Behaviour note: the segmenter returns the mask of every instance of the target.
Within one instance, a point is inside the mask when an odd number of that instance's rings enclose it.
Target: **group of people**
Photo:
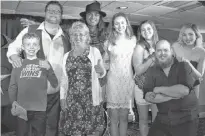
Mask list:
[[[166,39],[159,40],[157,29],[152,21],[143,21],[139,26],[137,37],[134,34],[127,15],[123,13],[116,13],[112,18],[107,29],[102,18],[106,16],[106,12],[101,11],[100,5],[97,1],[86,6],[86,11],[79,14],[85,21],[77,21],[73,23],[69,30],[69,39],[59,25],[61,21],[63,12],[61,4],[57,1],[49,1],[45,8],[45,21],[38,25],[31,25],[22,30],[13,42],[9,45],[7,55],[8,58],[13,67],[10,84],[8,90],[12,107],[11,111],[13,116],[18,116],[17,123],[17,136],[26,136],[30,134],[37,136],[70,136],[91,135],[100,136],[105,125],[105,121],[103,115],[103,105],[105,102],[110,118],[110,130],[111,136],[126,136],[128,125],[128,116],[133,99],[135,98],[139,114],[139,124],[141,136],[196,136],[198,120],[197,98],[199,93],[198,87],[204,73],[205,67],[205,50],[202,46],[203,39],[197,28],[194,24],[183,26],[180,32],[178,41],[172,45]],[[20,118],[20,113],[15,104],[16,102],[27,111],[27,120]],[[148,122],[148,111],[151,106],[153,124],[149,131]]]

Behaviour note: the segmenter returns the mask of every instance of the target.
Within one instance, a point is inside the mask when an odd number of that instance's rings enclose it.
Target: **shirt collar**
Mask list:
[[[44,22],[42,22],[37,29],[40,30],[46,31],[45,28],[44,24],[46,23]],[[61,27],[59,25],[59,29],[57,33],[58,35],[58,32],[60,36],[61,35],[65,37],[64,33]]]

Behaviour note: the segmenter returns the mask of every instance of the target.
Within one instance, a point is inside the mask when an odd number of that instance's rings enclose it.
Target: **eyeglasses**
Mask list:
[[[83,37],[87,35],[85,34],[79,33],[81,34],[73,34],[74,37],[78,37],[78,36],[82,38]]]
[[[51,14],[61,14],[61,11],[57,10],[55,10],[47,9],[47,12]]]

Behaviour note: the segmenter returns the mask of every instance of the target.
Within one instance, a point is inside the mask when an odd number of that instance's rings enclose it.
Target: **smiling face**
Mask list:
[[[170,66],[172,63],[173,58],[172,55],[173,57],[173,52],[170,45],[167,41],[159,41],[156,46],[156,51],[155,53],[156,59],[158,63],[162,68],[166,68]]]
[[[39,39],[35,38],[28,38],[23,40],[23,44],[22,48],[25,52],[27,57],[31,57],[29,58],[34,57],[35,57],[40,48],[39,41]]]
[[[54,4],[50,4],[47,8],[45,14],[45,21],[49,22],[47,23],[56,24],[60,24],[62,15],[61,12],[61,10],[59,6]]]
[[[149,23],[144,23],[146,24],[142,24],[141,29],[141,33],[142,37],[146,40],[151,40],[154,34],[154,31],[152,27]]]
[[[197,38],[195,32],[190,28],[186,28],[182,34],[182,40],[187,46],[191,46],[195,44],[196,38]]]
[[[75,46],[83,46],[87,44],[87,34],[82,30],[78,30],[74,32],[71,37],[73,42]]]
[[[125,18],[121,16],[119,16],[115,18],[114,21],[114,28],[117,33],[121,34],[125,33],[125,32],[127,28],[127,22]]]
[[[86,21],[88,25],[93,26],[97,26],[99,22],[100,18],[100,15],[98,11],[93,11],[86,13]]]

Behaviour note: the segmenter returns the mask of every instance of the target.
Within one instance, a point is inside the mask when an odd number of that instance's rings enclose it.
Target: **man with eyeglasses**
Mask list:
[[[62,6],[61,5],[58,1],[52,1],[48,2],[45,8],[45,21],[40,24],[41,25],[35,26],[37,25],[32,25],[23,29],[12,43],[9,45],[7,55],[8,58],[13,67],[20,67],[22,64],[22,58],[24,58],[24,53],[22,53],[21,45],[22,45],[22,36],[28,32],[34,31],[41,39],[41,43],[39,52],[37,53],[37,57],[46,60],[51,64],[58,79],[58,83],[60,84],[60,80],[62,72],[62,62],[64,54],[64,53],[68,52],[71,48],[71,46],[68,39],[59,24],[60,24],[62,18],[63,10]],[[47,106],[46,113],[47,111],[46,130],[46,136],[55,136],[57,135],[58,123],[60,111],[60,96],[59,89],[60,91],[60,86],[59,86],[55,89],[51,87],[50,83],[48,83],[47,96]],[[18,127],[22,127],[24,125],[20,124],[22,125],[18,125]],[[43,65],[47,65],[45,61],[44,61]]]

